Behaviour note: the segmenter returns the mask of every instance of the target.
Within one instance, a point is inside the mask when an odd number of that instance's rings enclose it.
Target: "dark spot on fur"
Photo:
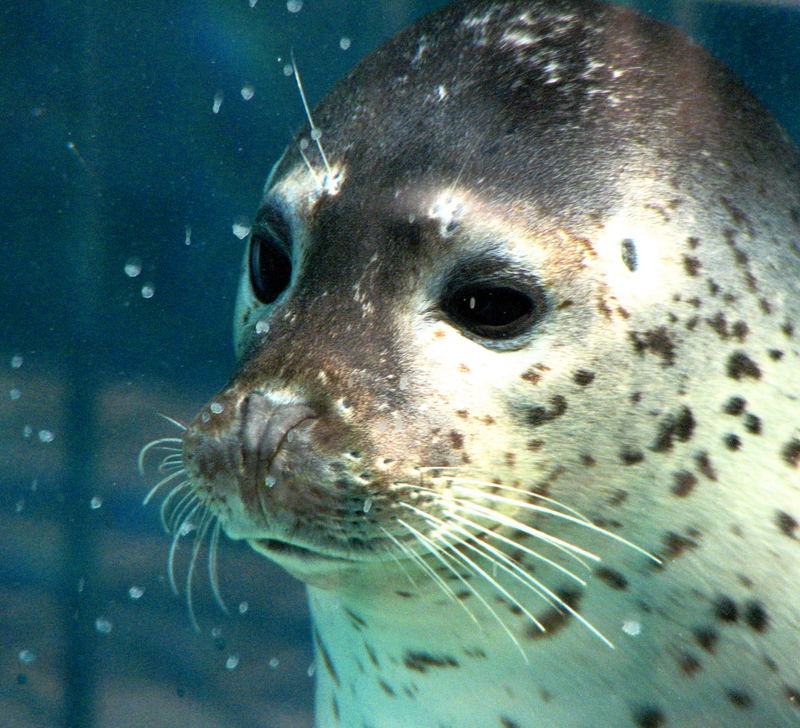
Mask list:
[[[633,272],[638,268],[637,253],[633,239],[627,238],[621,242],[622,252],[622,260],[626,267],[632,272]]]
[[[792,439],[784,445],[781,451],[781,456],[786,463],[792,467],[797,468],[800,464],[800,440],[796,439]]]
[[[521,376],[522,379],[536,385],[541,379],[543,375],[537,372],[535,367],[529,367]]]
[[[642,462],[645,458],[644,453],[639,449],[628,446],[623,446],[620,451],[619,456],[624,465],[633,465]]]
[[[595,459],[591,455],[587,454],[581,454],[581,460],[582,464],[587,467],[593,467],[596,463]]]
[[[762,428],[761,420],[758,416],[751,414],[746,414],[744,425],[746,430],[752,434],[761,434]]]
[[[463,448],[464,440],[464,436],[460,433],[452,430],[449,434],[449,438],[454,449],[459,449]]]
[[[617,506],[621,504],[626,501],[629,495],[627,491],[622,489],[617,489],[608,500],[608,503],[613,506]]]
[[[734,337],[740,342],[744,341],[747,336],[749,332],[749,328],[745,322],[741,321],[736,321],[732,326],[731,332]]]
[[[596,576],[610,587],[617,590],[624,590],[628,587],[628,582],[624,575],[617,571],[608,567],[600,566],[595,571]]]
[[[394,591],[396,595],[402,598],[411,598],[414,596],[412,593],[405,591],[397,590],[399,591]]]
[[[768,355],[772,361],[779,361],[783,358],[784,354],[783,350],[773,349],[768,349]]]
[[[736,351],[730,355],[727,364],[727,375],[736,380],[740,380],[746,377],[757,379],[761,378],[761,372],[757,364],[750,359],[743,351]]]
[[[339,677],[331,659],[330,655],[317,630],[313,629],[313,637],[317,650],[323,661],[323,664],[337,687],[341,687]]]
[[[541,450],[544,444],[544,441],[539,439],[533,439],[527,442],[527,449],[531,451],[536,451]]]
[[[396,697],[396,694],[393,688],[387,683],[383,680],[379,678],[378,682],[381,688],[388,696],[392,697]]]
[[[722,410],[727,414],[734,416],[741,415],[745,408],[746,404],[746,400],[741,397],[735,396],[730,398]]]
[[[409,669],[424,673],[430,668],[441,668],[458,667],[458,663],[453,657],[445,655],[435,655],[425,652],[418,652],[406,651],[403,661],[405,666]]]
[[[796,538],[795,532],[799,526],[797,519],[788,513],[778,510],[776,513],[776,523],[783,534],[791,538]]]
[[[550,400],[551,409],[540,406],[531,407],[527,409],[527,420],[528,424],[534,427],[538,427],[548,421],[558,418],[566,412],[567,408],[567,401],[562,395],[554,395]]]
[[[662,554],[665,559],[671,560],[676,558],[681,555],[684,551],[696,548],[698,543],[693,539],[672,531],[668,531],[663,537],[664,547]]]
[[[338,723],[340,719],[340,712],[336,696],[332,696],[331,701],[331,707],[334,718]]]
[[[723,441],[727,449],[733,451],[738,451],[741,447],[741,439],[737,435],[732,433],[728,433],[723,437]]]
[[[687,255],[683,255],[683,261],[686,272],[689,276],[694,277],[698,276],[698,272],[702,265],[698,258]]]
[[[354,627],[355,628],[360,631],[367,626],[366,622],[354,612],[347,608],[343,611],[345,611]]]
[[[789,339],[793,338],[794,332],[794,325],[788,320],[782,324],[781,329],[784,335]]]
[[[702,666],[700,660],[692,654],[687,652],[682,652],[678,658],[678,664],[682,672],[688,675],[693,674],[700,670]]]
[[[657,435],[650,449],[656,452],[663,452],[671,449],[673,445],[673,438],[677,439],[682,442],[688,441],[692,436],[695,424],[694,418],[691,410],[687,407],[682,407],[677,414],[670,414],[660,423]]]
[[[595,373],[590,371],[584,370],[577,370],[573,376],[573,380],[580,386],[587,386],[593,381],[595,377]]]
[[[767,613],[762,604],[757,601],[751,601],[746,604],[744,608],[744,619],[751,628],[759,632],[764,632],[768,627],[769,618]]]
[[[709,653],[713,653],[718,637],[717,632],[711,627],[698,627],[693,630],[694,637],[699,646]]]
[[[537,617],[544,630],[540,629],[536,624],[530,624],[525,635],[531,639],[547,638],[562,629],[572,618],[572,614],[563,608],[550,607]],[[557,596],[577,613],[581,595],[579,591],[569,588],[556,590]]]
[[[670,366],[674,364],[675,356],[675,346],[666,327],[659,327],[642,333],[633,331],[629,332],[629,336],[633,343],[635,351],[642,356],[647,352],[657,355],[661,357],[663,366]]]
[[[703,451],[699,451],[694,455],[695,463],[702,474],[710,480],[715,481],[717,480],[717,475],[709,456],[707,452]]]
[[[796,708],[800,709],[800,689],[786,685],[784,688],[784,692],[787,698],[792,705]]]
[[[738,619],[738,610],[734,601],[730,598],[726,596],[719,596],[713,603],[714,614],[717,619],[724,622],[736,622]]]
[[[752,706],[753,702],[752,697],[747,693],[743,691],[735,689],[726,690],[726,695],[729,701],[738,708],[748,708]]]
[[[652,706],[646,706],[637,709],[634,713],[634,717],[635,725],[639,728],[659,728],[666,725],[664,713],[659,708]]]
[[[684,470],[673,472],[673,478],[672,493],[679,497],[684,497],[688,495],[698,482],[697,478],[692,472]]]
[[[717,334],[721,339],[725,339],[729,338],[728,324],[724,314],[719,312],[712,318],[706,318],[705,321]]]
[[[520,725],[516,722],[505,716],[501,716],[500,721],[502,728],[520,728]]]

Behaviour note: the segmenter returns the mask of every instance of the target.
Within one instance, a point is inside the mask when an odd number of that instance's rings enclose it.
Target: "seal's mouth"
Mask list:
[[[308,547],[302,546],[277,539],[248,539],[249,545],[255,550],[270,558],[277,560],[288,557],[306,562],[313,561],[346,562],[350,563],[354,560],[345,556],[326,554]]]

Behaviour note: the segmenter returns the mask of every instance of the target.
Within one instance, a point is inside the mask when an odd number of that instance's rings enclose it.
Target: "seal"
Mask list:
[[[316,722],[322,728],[564,728],[570,726],[736,728],[800,726],[800,179],[798,155],[772,118],[730,72],[676,31],[630,10],[587,0],[469,0],[452,4],[416,23],[367,57],[322,101],[270,175],[245,256],[235,322],[239,367],[185,431],[169,477],[188,476],[169,496],[185,503],[174,522],[193,517],[201,532],[245,540],[307,584],[317,661]]]

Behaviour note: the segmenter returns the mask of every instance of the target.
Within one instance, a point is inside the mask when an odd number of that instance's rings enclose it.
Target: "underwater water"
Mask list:
[[[230,324],[243,245],[267,172],[305,116],[289,66],[292,50],[312,104],[366,52],[423,13],[446,4],[440,0],[230,0],[134,3],[54,0],[47,2],[5,2],[0,10],[1,285],[0,334],[0,725],[4,728],[201,728],[309,728],[312,724],[313,659],[303,587],[243,544],[220,540],[220,585],[229,615],[216,605],[202,555],[192,594],[199,633],[191,629],[185,582],[193,541],[182,539],[176,557],[178,597],[172,593],[166,564],[171,539],[161,529],[157,502],[143,508],[142,499],[157,479],[154,457],[144,477],[137,472],[137,454],[144,443],[179,432],[158,413],[186,422],[225,383],[234,365]],[[800,138],[800,8],[793,3],[654,1],[632,4],[682,28],[730,65],[772,111],[795,140]]]

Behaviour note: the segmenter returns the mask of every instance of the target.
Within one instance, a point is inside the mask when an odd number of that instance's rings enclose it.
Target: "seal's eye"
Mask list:
[[[252,234],[250,243],[249,266],[250,280],[255,296],[261,303],[268,304],[274,302],[289,284],[291,276],[291,260],[284,243],[275,233],[271,227],[259,226]]]
[[[461,287],[452,292],[443,303],[444,310],[455,322],[477,336],[489,339],[507,339],[515,337],[527,330],[538,317],[540,306],[528,293],[506,285],[470,284]]]

